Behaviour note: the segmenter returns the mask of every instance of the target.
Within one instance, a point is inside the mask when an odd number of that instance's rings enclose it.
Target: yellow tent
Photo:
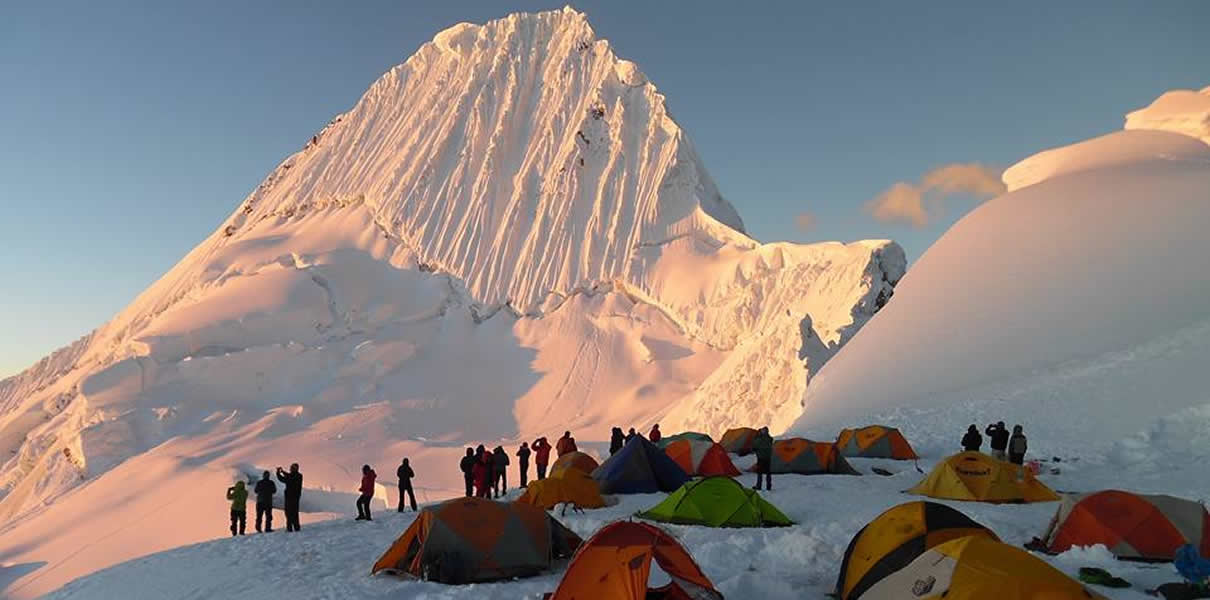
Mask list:
[[[549,477],[543,480],[530,482],[525,492],[516,502],[531,504],[548,510],[561,503],[568,503],[581,508],[598,508],[606,505],[600,492],[598,482],[585,473],[575,469],[568,469],[559,477]]]
[[[969,451],[950,456],[937,465],[928,476],[907,492],[935,498],[999,503],[1010,502],[1034,502],[1057,501],[1061,498],[1020,466],[1000,460],[979,452]]]
[[[857,600],[871,587],[886,576],[905,567],[927,550],[954,539],[976,535],[998,540],[995,534],[957,510],[946,505],[925,501],[915,501],[899,505],[884,512],[860,530],[846,549],[834,595],[841,600]]]
[[[999,600],[1086,599],[1104,600],[1103,596],[1090,591],[1060,571],[1025,551],[985,536],[967,536],[940,544],[926,551],[906,566],[884,577],[860,596],[861,600],[902,600],[909,597],[918,600],[984,600],[991,598]]]

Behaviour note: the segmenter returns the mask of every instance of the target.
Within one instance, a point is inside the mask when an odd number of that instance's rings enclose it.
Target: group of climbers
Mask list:
[[[507,469],[511,462],[508,454],[501,445],[489,450],[482,443],[475,448],[468,447],[458,466],[463,475],[466,497],[499,498],[507,493]],[[522,442],[516,453],[521,488],[529,484],[529,466],[532,455],[538,480],[545,480],[552,448],[558,457],[578,451],[576,440],[568,430],[552,446],[545,437],[539,437],[531,443]],[[303,480],[296,462],[288,472],[278,466],[277,479],[284,484],[284,508],[288,531],[300,531],[298,512]],[[256,498],[256,531],[272,532],[272,509],[277,487],[267,470],[253,488]],[[227,490],[227,499],[231,501],[230,528],[232,535],[244,535],[246,525],[246,504],[249,493],[244,481],[240,481]],[[372,520],[371,503],[375,493],[377,474],[369,464],[362,466],[358,497],[356,501],[357,520]],[[757,457],[757,489],[761,489],[762,480],[767,488],[771,489],[770,466],[773,440],[763,427],[752,445]],[[407,458],[403,458],[396,472],[399,490],[398,512],[404,512],[407,505],[415,512],[418,508],[412,482],[416,475]],[[620,427],[614,427],[611,432],[610,449],[611,456],[640,434],[632,427],[625,435]],[[658,424],[653,424],[647,439],[657,443],[663,438]]]
[[[300,531],[299,516],[299,506],[301,495],[303,478],[298,463],[293,463],[288,472],[280,467],[276,469],[277,479],[285,485],[283,510],[287,521],[287,532]],[[277,492],[277,487],[271,478],[271,473],[266,470],[253,489],[256,501],[256,513],[255,528],[257,532],[273,532],[272,519],[273,498]],[[232,536],[245,535],[248,491],[244,481],[239,481],[227,489],[226,498],[231,501],[230,510],[230,530]]]
[[[984,432],[989,437],[992,456],[1000,460],[1006,460],[1012,464],[1023,465],[1028,447],[1027,440],[1021,425],[1015,425],[1010,436],[1003,421],[988,425]],[[961,445],[964,451],[980,451],[983,442],[983,438],[975,424],[971,424],[961,440]]]

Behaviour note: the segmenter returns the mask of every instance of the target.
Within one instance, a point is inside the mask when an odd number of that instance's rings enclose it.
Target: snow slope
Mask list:
[[[414,513],[390,513],[378,515],[373,523],[356,523],[346,518],[306,527],[299,535],[275,534],[213,541],[161,553],[110,568],[71,583],[47,598],[57,600],[217,598],[230,596],[332,598],[367,600],[380,598],[536,600],[555,589],[564,569],[562,565],[540,576],[506,582],[453,586],[368,574],[371,564],[412,521]],[[853,459],[854,466],[867,475],[774,476],[775,491],[761,493],[797,523],[793,527],[762,529],[728,529],[658,524],[675,535],[726,597],[783,600],[822,598],[833,588],[843,553],[851,537],[882,511],[901,502],[918,499],[899,493],[924,477],[908,463]],[[1040,557],[1073,577],[1082,566],[1099,566],[1128,579],[1135,587],[1121,590],[1096,589],[1116,600],[1148,599],[1143,590],[1178,578],[1172,566],[1117,562],[1100,546],[1074,549],[1057,557]],[[1058,504],[1003,505],[945,502],[994,530],[1005,542],[1020,545],[1044,531]],[[556,517],[582,536],[587,537],[609,521],[627,518],[660,502],[667,494],[622,495],[617,506]],[[1064,490],[1094,490],[1124,475],[1143,473],[1146,467],[1123,471],[1117,464],[1085,465],[1068,455],[1061,474],[1042,476],[1048,484]],[[889,478],[868,474],[874,465],[894,472]],[[1208,491],[1202,483],[1200,490],[1163,488],[1182,495]],[[668,577],[657,571],[651,576],[654,584],[666,582]],[[932,467],[935,457],[919,461],[924,471]],[[736,460],[747,467],[752,458]]]
[[[462,486],[454,466],[465,445],[506,443],[573,430],[582,441],[603,439],[612,425],[720,430],[733,422],[789,424],[809,379],[887,300],[907,265],[901,249],[891,241],[763,245],[747,236],[737,211],[721,197],[685,134],[669,115],[664,97],[633,63],[620,59],[580,13],[565,9],[453,26],[376,81],[350,111],[338,116],[277,167],[213,233],[109,322],[0,386],[0,562],[27,565],[3,593],[20,598],[35,596],[109,564],[221,535],[222,491],[240,466],[301,463],[310,489],[337,497],[352,492],[361,463],[374,464],[388,483],[400,456],[410,456],[429,499],[456,493]],[[312,507],[312,520],[330,516],[328,504]]]
[[[921,257],[898,287],[894,299],[817,374],[804,397],[805,411],[793,429],[825,435],[844,423],[907,411],[990,403],[1000,406],[986,416],[1047,427],[1049,414],[1078,414],[1078,422],[1066,428],[1084,441],[1101,437],[1115,438],[1140,430],[1150,419],[1208,402],[1205,381],[1210,325],[1210,280],[1199,266],[1210,249],[1205,231],[1210,223],[1210,145],[1188,134],[1206,102],[1172,91],[1147,108],[1130,114],[1128,130],[1038,154],[1005,171],[1004,178],[1011,191],[981,206],[960,220]]]

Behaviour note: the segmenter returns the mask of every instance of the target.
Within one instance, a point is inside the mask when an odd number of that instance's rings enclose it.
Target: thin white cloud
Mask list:
[[[898,182],[865,204],[865,211],[880,221],[905,223],[918,228],[925,226],[942,216],[945,211],[945,200],[952,195],[970,195],[981,201],[1002,194],[1006,188],[1000,178],[1002,170],[975,163],[954,163],[933,169],[922,176],[918,183]]]

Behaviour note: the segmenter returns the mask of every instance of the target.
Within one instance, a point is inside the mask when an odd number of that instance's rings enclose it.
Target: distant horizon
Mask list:
[[[726,198],[743,217],[748,234],[762,242],[894,239],[914,262],[952,223],[995,192],[995,172],[1039,151],[1121,129],[1124,116],[1169,90],[1210,86],[1210,42],[1195,27],[1210,20],[1210,2],[1174,2],[1161,5],[1082,1],[1055,6],[970,7],[958,2],[847,7],[786,4],[747,8],[709,1],[691,9],[655,4],[642,10],[592,1],[574,5],[621,57],[635,62],[662,92]],[[283,1],[243,7],[95,5],[83,3],[17,7],[0,29],[0,76],[8,85],[0,109],[14,118],[0,152],[0,198],[9,217],[0,232],[10,245],[0,262],[7,293],[1,302],[5,335],[0,340],[0,380],[18,373],[105,323],[221,224],[268,173],[332,117],[349,109],[374,80],[440,31],[458,22],[482,23],[512,13],[557,8],[562,4],[469,2],[453,6],[401,6],[383,2],[348,7],[298,6]],[[922,213],[919,199],[939,177],[953,177],[962,193]]]

